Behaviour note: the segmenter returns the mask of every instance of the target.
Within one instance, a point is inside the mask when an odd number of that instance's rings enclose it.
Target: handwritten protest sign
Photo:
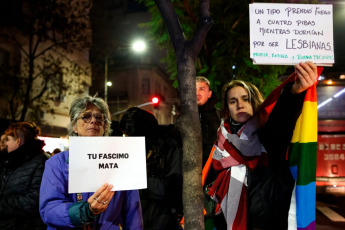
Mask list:
[[[86,192],[94,192],[102,185],[107,182],[114,186],[113,191],[125,190],[142,189],[147,187],[146,170],[145,137],[69,137],[69,193]]]
[[[250,56],[254,64],[268,64],[293,65],[300,62],[311,61],[319,65],[330,66],[334,63],[333,25],[333,12],[332,5],[300,4],[276,4],[254,3],[249,6],[250,12]]]

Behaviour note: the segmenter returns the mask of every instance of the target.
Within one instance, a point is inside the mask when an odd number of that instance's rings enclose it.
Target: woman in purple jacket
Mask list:
[[[122,229],[139,230],[143,229],[143,223],[138,190],[124,191],[111,191],[113,186],[107,183],[103,185],[94,193],[86,193],[68,194],[69,150],[55,155],[48,160],[45,167],[40,190],[40,213],[43,220],[49,229]],[[73,101],[70,110],[70,123],[68,127],[69,136],[108,136],[111,131],[110,126],[111,122],[109,109],[106,103],[101,98],[88,96],[82,96]]]

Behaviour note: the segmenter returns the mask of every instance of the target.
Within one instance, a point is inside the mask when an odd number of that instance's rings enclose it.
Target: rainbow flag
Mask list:
[[[295,180],[295,185],[292,196],[289,213],[288,228],[290,230],[314,230],[315,228],[316,191],[316,167],[317,137],[317,129],[318,125],[317,112],[317,103],[316,84],[309,88],[306,93],[301,114],[297,121],[289,149],[289,159],[290,169]],[[323,69],[322,67],[318,67],[318,75],[320,75]]]

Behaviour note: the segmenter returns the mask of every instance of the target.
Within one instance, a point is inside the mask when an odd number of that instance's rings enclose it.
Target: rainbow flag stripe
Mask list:
[[[293,230],[297,229],[302,230],[314,230],[315,228],[316,189],[316,163],[317,141],[317,105],[316,84],[308,89],[304,100],[302,112],[296,124],[289,150],[289,159],[290,169],[295,180],[296,181],[292,196],[289,214],[289,230]]]

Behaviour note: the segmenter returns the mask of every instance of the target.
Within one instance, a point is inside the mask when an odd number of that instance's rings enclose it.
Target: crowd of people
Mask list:
[[[147,179],[147,188],[138,190],[113,191],[113,184],[105,183],[94,192],[68,194],[69,172],[69,155],[74,152],[57,150],[47,156],[43,149],[44,141],[38,139],[39,129],[33,122],[22,122],[12,123],[1,136],[0,149],[0,229],[126,229],[177,230],[182,229],[180,222],[183,216],[182,187],[183,180],[182,169],[183,146],[180,134],[175,125],[160,125],[152,113],[133,106],[124,113],[118,125],[124,136],[145,136]],[[301,112],[305,91],[317,82],[317,67],[312,61],[295,65],[295,78],[284,86],[271,113],[264,117],[261,112],[265,104],[261,94],[255,85],[239,80],[234,80],[224,85],[223,90],[221,111],[215,108],[217,100],[212,92],[210,82],[207,78],[200,76],[196,78],[196,95],[202,134],[202,167],[207,169],[207,178],[203,185],[210,202],[214,202],[214,208],[205,218],[205,229],[287,229],[288,212],[294,181],[289,170],[286,154],[296,120]],[[69,113],[70,121],[67,128],[69,136],[95,137],[112,135],[111,116],[108,106],[104,100],[96,96],[83,95],[76,98],[71,104]],[[269,181],[280,181],[271,186],[269,197],[264,194],[268,188],[263,186]],[[206,164],[211,159],[212,165]]]

